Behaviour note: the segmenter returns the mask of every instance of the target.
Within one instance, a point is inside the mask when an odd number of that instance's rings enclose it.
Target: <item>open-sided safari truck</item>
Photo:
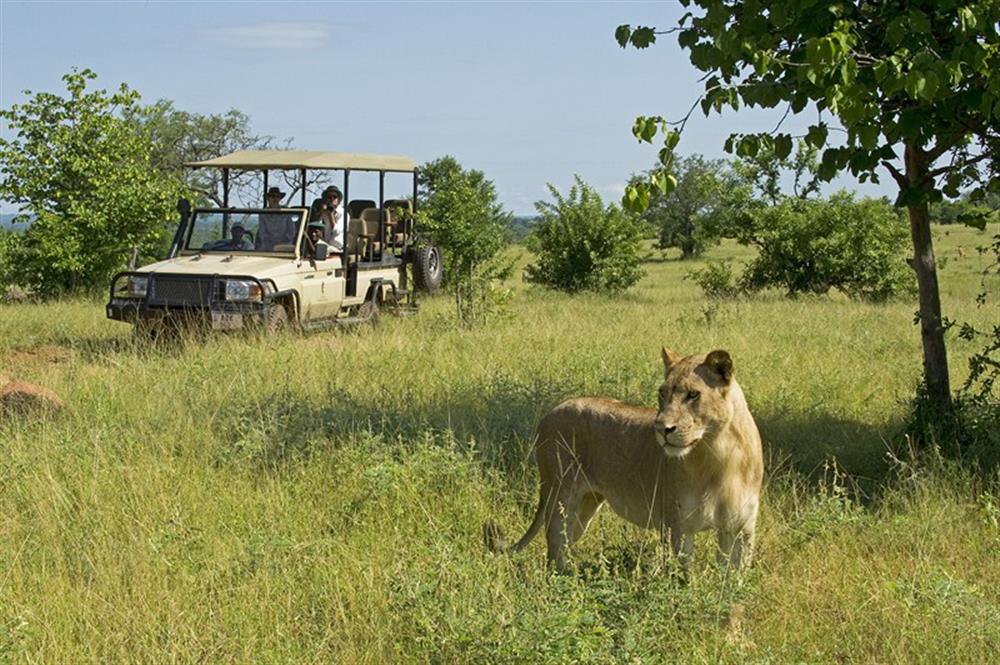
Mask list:
[[[106,315],[111,319],[130,322],[152,334],[184,322],[204,322],[216,329],[238,329],[255,325],[271,330],[292,321],[307,329],[362,321],[376,314],[380,305],[407,312],[415,309],[414,287],[432,292],[440,285],[442,265],[438,249],[416,241],[414,218],[417,189],[416,165],[407,157],[328,152],[267,150],[241,151],[186,166],[222,169],[222,208],[194,208],[184,199],[179,204],[180,220],[167,259],[133,271],[118,273],[112,281]],[[312,242],[306,229],[311,212],[306,200],[309,171],[343,171],[344,228],[338,229],[342,245]],[[229,207],[231,173],[261,172],[263,197],[267,194],[269,173],[277,171],[298,175],[299,207]],[[350,199],[351,173],[360,171],[378,173],[378,199]],[[413,199],[385,199],[386,174],[412,174]]]

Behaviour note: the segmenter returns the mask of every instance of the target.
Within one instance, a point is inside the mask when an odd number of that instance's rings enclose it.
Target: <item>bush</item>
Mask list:
[[[528,247],[539,256],[536,263],[527,267],[527,280],[568,292],[582,291],[621,292],[635,284],[643,275],[639,256],[640,224],[612,203],[605,207],[598,193],[575,175],[575,184],[570,190],[568,197],[564,197],[549,183],[548,188],[556,202],[538,201],[535,205],[542,219],[533,235],[528,238]]]
[[[741,232],[742,240],[757,246],[761,253],[748,266],[742,278],[743,286],[751,291],[774,287],[785,289],[789,295],[804,293],[823,294],[836,288],[850,297],[876,301],[883,301],[915,290],[915,279],[905,261],[908,233],[900,213],[883,200],[868,198],[856,201],[852,193],[840,192],[825,200],[805,200],[787,199],[775,206],[759,209],[753,213],[750,227]]]
[[[420,203],[419,226],[445,254],[445,283],[455,299],[458,318],[465,323],[484,322],[502,312],[509,295],[508,290],[500,288],[499,283],[506,279],[512,270],[512,262],[501,255],[509,242],[511,214],[503,210],[494,185],[481,171],[463,168],[454,157],[446,156],[425,164],[418,170]]]
[[[723,299],[738,297],[743,291],[738,279],[733,272],[731,262],[727,261],[708,262],[705,268],[688,272],[684,278],[695,282],[702,290],[707,297]]]

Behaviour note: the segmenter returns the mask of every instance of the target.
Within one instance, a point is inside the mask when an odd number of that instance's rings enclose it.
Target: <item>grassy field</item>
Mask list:
[[[626,297],[564,296],[516,282],[510,319],[477,330],[456,329],[447,299],[426,300],[418,318],[384,319],[378,330],[263,339],[215,336],[168,353],[133,346],[127,326],[105,320],[100,300],[0,306],[0,375],[53,388],[68,405],[57,419],[0,421],[0,662],[668,662],[993,662],[1000,651],[1000,484],[930,456],[909,458],[900,430],[921,371],[915,300],[887,305],[859,304],[835,297],[708,303],[684,276],[691,264],[652,260],[646,278]],[[516,536],[529,522],[537,490],[530,442],[538,416],[567,396],[599,393],[653,406],[661,372],[658,349],[664,344],[683,354],[728,349],[764,437],[768,472],[760,522],[758,563],[740,586],[726,582],[713,565],[710,536],[699,537],[694,576],[687,586],[657,568],[656,537],[604,512],[575,551],[576,575],[557,576],[546,571],[542,538],[513,558],[490,556],[479,541],[482,521],[494,518]],[[996,313],[974,308],[984,259],[972,250],[999,229],[982,234],[966,228],[936,231],[944,311],[954,319],[996,324]],[[954,384],[961,385],[972,345],[951,335],[949,349]],[[725,244],[707,258],[746,257],[744,248]]]

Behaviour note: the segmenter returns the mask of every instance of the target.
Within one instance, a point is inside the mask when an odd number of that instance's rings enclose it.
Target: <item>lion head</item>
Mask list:
[[[664,347],[662,354],[665,371],[665,379],[659,390],[659,406],[654,425],[657,440],[669,456],[683,457],[692,451],[701,441],[710,440],[731,421],[734,411],[733,406],[728,398],[732,382],[733,366],[729,353],[723,350],[715,350],[706,355],[689,356],[684,358]]]

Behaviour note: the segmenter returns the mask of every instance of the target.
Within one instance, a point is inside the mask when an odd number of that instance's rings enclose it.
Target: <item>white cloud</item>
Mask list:
[[[603,194],[617,197],[621,197],[625,194],[626,184],[620,183],[614,183],[599,188],[599,192]]]
[[[327,27],[320,24],[300,22],[269,22],[249,25],[215,28],[206,31],[208,38],[227,46],[251,48],[286,49],[310,49],[322,46],[326,41],[329,33]]]

